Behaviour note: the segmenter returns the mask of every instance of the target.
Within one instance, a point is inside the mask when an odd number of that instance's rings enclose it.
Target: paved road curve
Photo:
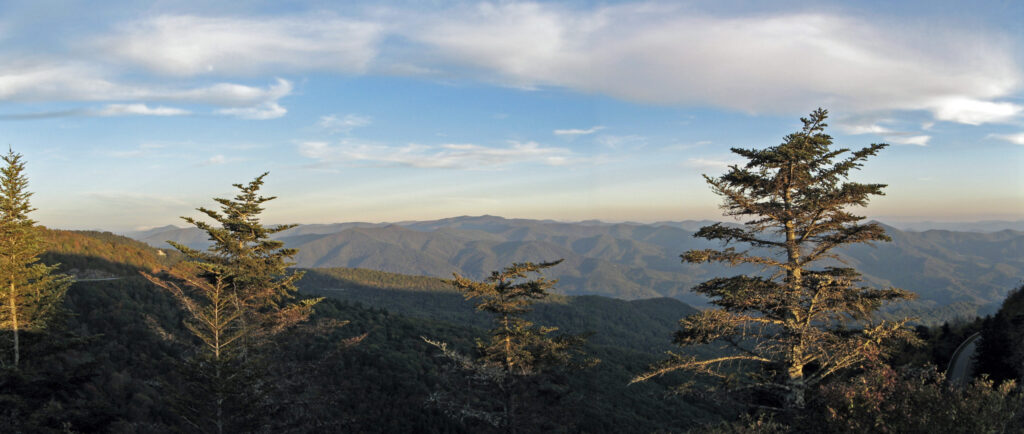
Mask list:
[[[974,369],[974,359],[980,339],[980,333],[975,333],[967,338],[957,349],[954,353],[947,370],[947,379],[953,384],[961,386],[965,385],[970,382]]]

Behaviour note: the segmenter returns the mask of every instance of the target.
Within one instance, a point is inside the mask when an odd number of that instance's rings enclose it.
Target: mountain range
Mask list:
[[[301,225],[278,234],[278,238],[299,251],[294,260],[300,268],[362,268],[405,274],[450,277],[454,272],[477,279],[514,262],[565,259],[548,274],[559,279],[557,290],[570,295],[596,294],[629,300],[663,297],[671,297],[699,307],[707,301],[689,289],[710,277],[757,273],[757,268],[682,264],[678,255],[690,249],[718,246],[693,236],[694,232],[711,221],[662,222],[651,224],[588,221],[571,223],[543,220],[509,219],[492,216],[466,216],[429,221],[413,221],[390,224],[350,223]],[[862,272],[867,283],[877,286],[896,286],[916,292],[919,300],[891,308],[935,321],[993,312],[1009,290],[1019,285],[1024,273],[1024,232],[1011,230],[982,233],[935,230],[915,232],[884,226],[893,242],[845,247],[838,252],[841,260]],[[170,226],[127,235],[157,247],[167,247],[168,240],[203,249],[208,243],[203,232],[196,229]]]

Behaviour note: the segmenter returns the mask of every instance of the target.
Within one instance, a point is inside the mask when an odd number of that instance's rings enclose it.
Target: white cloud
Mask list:
[[[0,101],[136,101],[141,103],[118,103],[109,105],[103,109],[69,110],[57,113],[32,114],[15,116],[38,117],[84,115],[103,116],[134,114],[157,115],[175,115],[186,114],[184,110],[165,107],[149,108],[144,102],[160,101],[209,105],[228,108],[222,113],[253,118],[279,117],[287,111],[276,102],[280,99],[292,93],[293,87],[290,81],[279,78],[265,88],[232,83],[219,83],[203,86],[171,86],[159,84],[137,84],[121,83],[105,78],[105,72],[96,67],[80,64],[39,63],[12,67],[0,72]]]
[[[335,114],[321,116],[317,123],[318,127],[334,132],[348,133],[355,128],[369,125],[372,121],[371,117],[354,114],[348,114],[341,117]]]
[[[985,101],[976,99],[956,97],[958,98],[946,98],[936,102],[933,111],[936,119],[972,125],[977,125],[994,122],[1005,122],[1015,118],[1024,111],[1024,107],[1013,103]]]
[[[278,77],[274,83],[265,87],[259,87],[228,83],[220,83],[209,86],[180,90],[151,91],[149,98],[186,101],[191,101],[208,104],[226,106],[243,107],[271,103],[291,94],[293,87],[292,82]]]
[[[896,144],[906,145],[927,146],[932,136],[924,135],[895,135],[893,136],[886,136],[884,140]]]
[[[423,24],[408,26],[407,37],[424,45],[442,65],[476,68],[479,78],[520,87],[559,86],[648,103],[709,105],[750,112],[801,113],[820,104],[841,111],[927,110],[938,119],[972,124],[1003,121],[1015,108],[997,101],[1020,89],[1024,76],[1016,63],[1013,46],[996,36],[980,34],[974,29],[945,28],[938,33],[927,23],[903,22],[899,25],[829,13],[784,13],[726,17],[692,12],[692,8],[664,4],[636,3],[578,10],[556,5],[502,1],[411,20]]]
[[[724,158],[689,158],[683,165],[686,167],[702,170],[714,170],[723,171],[732,165],[740,165],[744,164],[740,160]]]
[[[259,87],[230,83],[222,83],[195,87],[117,83],[106,78],[104,71],[88,65],[76,64],[42,63],[29,66],[10,67],[0,71],[0,100],[13,101],[174,101],[238,107],[254,105],[269,101],[274,101],[292,93],[292,82],[279,78],[272,84],[266,87]]]
[[[605,128],[604,126],[595,126],[588,129],[557,129],[552,132],[556,135],[565,136],[572,136],[587,135],[592,134]]]
[[[203,164],[208,165],[221,165],[227,162],[227,158],[223,155],[219,154],[211,157]]]
[[[235,116],[243,119],[262,120],[273,119],[282,117],[287,113],[286,109],[275,102],[268,102],[266,103],[251,107],[221,109],[216,112],[220,114]]]
[[[35,56],[38,65],[0,58],[0,100],[52,101],[183,102],[213,105],[220,113],[255,119],[277,118],[288,112],[278,101],[293,90],[285,79],[266,87],[231,84],[159,83],[139,72],[153,71],[166,77],[250,77],[326,71],[347,74],[422,75],[448,81],[466,78],[529,89],[553,86],[645,103],[710,106],[751,113],[794,114],[822,105],[838,113],[885,113],[908,110],[929,112],[935,120],[975,125],[1011,121],[1024,116],[1024,106],[1009,101],[1024,85],[1024,74],[1010,36],[947,25],[938,30],[927,19],[894,21],[834,12],[796,12],[725,14],[703,13],[693,6],[648,2],[576,7],[563,4],[506,1],[471,5],[461,3],[439,10],[386,7],[351,8],[348,16],[331,13],[239,17],[184,15],[160,15],[114,25],[110,32],[70,47],[71,55]],[[887,134],[884,124],[865,125],[854,133]],[[564,136],[583,135],[588,129],[566,129]]]
[[[110,104],[99,110],[95,111],[95,115],[100,116],[113,116],[136,115],[171,116],[186,115],[190,113],[189,111],[176,108],[160,106],[151,108],[144,104],[138,103],[134,104]]]
[[[562,148],[546,147],[535,142],[510,142],[508,147],[488,147],[472,144],[445,144],[434,146],[415,144],[410,144],[403,146],[389,146],[357,143],[350,140],[343,140],[334,145],[324,142],[304,142],[299,145],[299,151],[302,156],[328,163],[355,163],[364,162],[381,165],[402,166],[422,168],[469,169],[495,168],[518,163],[539,163],[549,165],[565,165],[573,154],[569,150]]]
[[[865,134],[882,134],[891,133],[893,130],[875,123],[870,124],[848,125],[842,124],[841,123],[840,128],[847,133],[856,135]]]
[[[163,15],[121,25],[113,34],[98,39],[94,44],[114,57],[166,75],[189,76],[206,74],[221,75],[247,75],[318,70],[358,73],[364,71],[377,54],[377,44],[382,36],[383,26],[374,22],[321,14],[317,15],[247,18],[182,15]]]
[[[1024,145],[1024,132],[1013,134],[994,134],[990,136],[999,139],[1015,144],[1020,145]]]

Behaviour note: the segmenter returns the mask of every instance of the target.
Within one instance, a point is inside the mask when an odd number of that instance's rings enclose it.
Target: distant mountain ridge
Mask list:
[[[715,246],[705,240],[693,238],[694,231],[710,221],[665,222],[656,224],[587,222],[568,223],[547,220],[509,219],[493,216],[463,217],[384,224],[354,222],[323,225],[302,225],[279,234],[289,247],[298,248],[297,266],[308,268],[364,268],[396,273],[448,277],[457,272],[477,279],[513,262],[565,259],[564,263],[552,269],[549,276],[560,279],[558,289],[569,295],[594,294],[626,299],[673,297],[698,307],[707,301],[689,291],[694,285],[714,276],[756,273],[758,269],[682,264],[678,256],[687,250]],[[867,282],[877,286],[897,286],[917,292],[920,299],[908,305],[916,312],[941,312],[942,317],[994,311],[1007,292],[1018,285],[1024,274],[1024,232],[1009,230],[986,233],[941,231],[908,232],[885,226],[894,242],[851,246],[840,250],[842,260],[864,273]],[[168,239],[198,248],[206,246],[205,234],[195,229],[160,229],[134,235],[141,240],[157,247]]]
[[[931,230],[940,230],[966,232],[997,232],[1005,230],[1024,231],[1024,220],[1009,221],[1005,220],[983,220],[985,221],[965,222],[945,222],[923,221],[892,222],[887,224],[905,231],[910,231],[921,232]]]

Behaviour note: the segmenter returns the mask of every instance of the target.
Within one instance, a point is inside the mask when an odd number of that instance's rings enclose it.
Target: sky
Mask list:
[[[852,180],[888,184],[887,192],[858,213],[887,221],[1024,220],[1024,25],[1024,2],[820,2],[796,1],[618,2],[360,2],[37,1],[0,3],[0,139],[26,158],[36,220],[49,227],[122,231],[173,224],[235,191],[232,186],[269,171],[263,193],[279,197],[266,205],[265,220],[272,223],[390,222],[485,214],[555,220],[651,221],[718,218],[722,211],[700,174],[717,175],[740,161],[728,149],[772,147],[801,126],[799,119],[820,106],[830,111],[829,130],[837,145],[854,149],[883,141],[891,145],[852,176]]]

